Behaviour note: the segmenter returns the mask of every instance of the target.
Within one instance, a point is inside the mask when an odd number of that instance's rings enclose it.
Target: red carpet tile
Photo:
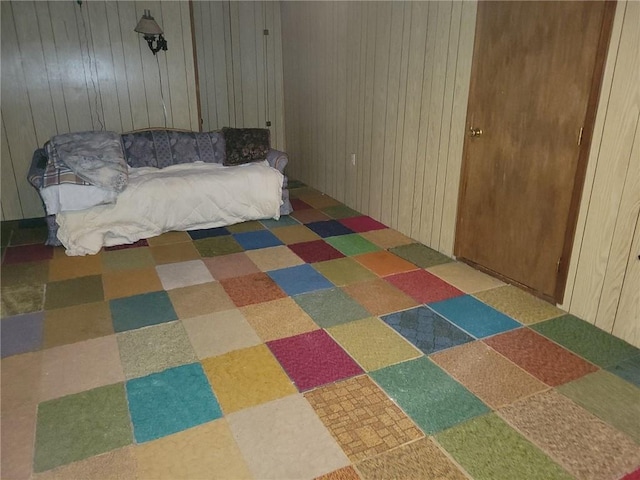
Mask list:
[[[339,345],[323,330],[316,330],[311,332],[295,336],[268,342],[268,346],[299,390],[304,391],[329,383],[363,373],[363,371]]]
[[[432,274],[424,270],[417,270],[384,277],[384,279],[420,303],[429,303],[436,302],[463,295],[463,292],[446,282]]]
[[[146,239],[142,239],[138,241],[130,244],[112,246],[110,247],[105,247],[104,250],[107,251],[121,250],[125,249],[149,246],[149,244],[147,240]]]
[[[291,250],[303,260],[307,263],[314,263],[336,259],[345,257],[342,253],[322,240],[313,241],[287,245]]]
[[[551,386],[557,386],[581,377],[597,370],[595,366],[526,327],[515,330],[483,340],[485,343],[518,365],[533,376]]]
[[[359,216],[355,217],[351,217],[338,220],[344,225],[355,232],[359,233],[368,231],[386,229],[387,227],[383,224],[367,216]]]
[[[622,478],[622,480],[640,480],[640,468],[638,468],[638,469],[630,473],[629,473]]]
[[[48,260],[53,259],[53,247],[48,246],[41,244],[36,244],[32,245],[28,245],[11,247],[6,248],[3,264],[10,264]]]
[[[311,209],[312,207],[303,201],[299,199],[295,198],[291,198],[290,201],[294,211],[302,210],[307,209]]]

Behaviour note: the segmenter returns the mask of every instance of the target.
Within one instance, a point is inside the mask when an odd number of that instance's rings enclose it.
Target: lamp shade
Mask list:
[[[134,31],[141,33],[145,35],[159,35],[163,34],[163,31],[152,16],[151,17],[150,11],[145,9],[143,15],[136,26]]]

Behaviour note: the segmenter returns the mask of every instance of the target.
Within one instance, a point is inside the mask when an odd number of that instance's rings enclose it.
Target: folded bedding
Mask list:
[[[225,226],[245,221],[271,218],[279,219],[282,200],[283,175],[264,161],[231,167],[201,162],[173,165],[162,169],[146,167],[129,170],[128,185],[118,196],[114,204],[100,205],[81,211],[65,211],[58,213],[56,220],[59,226],[58,237],[66,248],[66,253],[73,256],[97,253],[102,247],[130,243],[174,230],[180,231]]]
[[[47,156],[57,171],[63,171],[68,168],[84,182],[105,189],[120,192],[126,188],[128,177],[128,166],[123,153],[120,135],[116,132],[104,131],[89,131],[54,135],[46,145]]]

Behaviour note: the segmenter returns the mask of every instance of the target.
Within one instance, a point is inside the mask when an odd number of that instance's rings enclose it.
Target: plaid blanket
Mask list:
[[[77,176],[72,170],[65,166],[59,168],[54,164],[53,160],[49,159],[44,148],[35,150],[30,169],[27,176],[30,183],[37,189],[63,184],[90,185],[90,183]]]

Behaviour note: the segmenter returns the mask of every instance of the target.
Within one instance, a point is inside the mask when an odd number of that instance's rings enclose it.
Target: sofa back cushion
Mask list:
[[[154,129],[122,134],[122,143],[127,163],[132,167],[150,167],[163,168],[171,165],[201,161],[208,163],[223,163],[225,155],[225,144],[223,135],[218,132],[197,132]]]

